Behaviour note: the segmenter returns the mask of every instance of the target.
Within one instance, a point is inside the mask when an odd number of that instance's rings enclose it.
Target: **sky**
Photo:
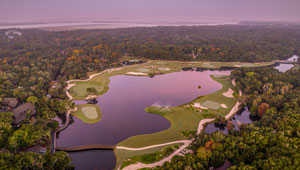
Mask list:
[[[92,21],[115,20],[122,20],[127,21],[131,20],[146,21],[193,21],[197,22],[206,21],[230,21],[234,20],[271,21],[300,21],[300,0],[0,0],[0,22],[19,21],[35,21],[58,20],[79,20]]]

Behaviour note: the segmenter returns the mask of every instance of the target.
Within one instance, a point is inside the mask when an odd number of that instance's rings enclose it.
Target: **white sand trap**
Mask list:
[[[86,100],[90,100],[91,99],[99,97],[96,95],[88,95],[86,98]]]
[[[85,116],[90,119],[95,119],[99,116],[98,115],[97,111],[95,107],[85,107],[81,108],[82,111]]]
[[[130,75],[143,76],[147,76],[149,74],[137,72],[127,72],[126,75]]]
[[[158,70],[163,71],[169,71],[171,69],[163,67],[159,67]]]
[[[230,88],[229,87],[228,91],[223,93],[224,96],[227,97],[232,98],[235,96],[232,95],[234,91]]]
[[[209,109],[206,107],[200,105],[202,104],[199,103],[195,103],[194,102],[193,107],[203,109]]]
[[[236,86],[236,82],[234,78],[232,81],[232,84],[235,88]]]
[[[241,65],[233,65],[236,67],[241,67]]]
[[[136,70],[136,71],[141,72],[149,72],[150,70],[146,68],[139,68],[137,69]]]
[[[221,104],[221,107],[224,108],[228,108],[225,104]]]
[[[204,67],[213,68],[214,68],[214,65],[206,64],[201,65]]]

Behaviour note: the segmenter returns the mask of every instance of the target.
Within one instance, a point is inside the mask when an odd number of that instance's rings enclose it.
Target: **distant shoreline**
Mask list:
[[[235,21],[225,22],[169,22],[171,23],[163,22],[128,22],[108,21],[104,21],[102,22],[53,22],[45,23],[47,22],[41,23],[31,23],[1,24],[0,22],[0,29],[34,29],[32,28],[51,30],[59,29],[63,30],[86,29],[106,29],[121,28],[142,27],[146,27],[167,26],[202,26],[206,25],[210,26],[225,25],[237,25],[240,23]]]

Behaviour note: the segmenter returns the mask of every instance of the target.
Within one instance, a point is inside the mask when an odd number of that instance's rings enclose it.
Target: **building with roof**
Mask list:
[[[27,116],[27,112],[30,116],[33,116],[36,112],[36,110],[35,105],[30,102],[28,102],[26,103],[21,105],[14,109],[13,109],[12,113],[13,113],[14,120],[14,124],[18,124],[24,120],[25,120]]]
[[[5,106],[12,108],[18,107],[17,106],[19,102],[17,98],[4,98],[2,101],[2,105]]]

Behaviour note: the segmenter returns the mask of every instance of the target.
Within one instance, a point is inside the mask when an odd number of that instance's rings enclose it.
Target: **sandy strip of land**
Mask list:
[[[239,107],[241,103],[238,101],[228,114],[224,117],[227,119],[228,119],[234,115],[239,109]],[[239,90],[239,95],[242,96],[242,92],[243,91]]]
[[[77,84],[68,84],[66,88],[66,94],[69,99],[72,100],[73,98],[70,94],[68,90],[72,87],[76,85]]]
[[[175,141],[167,143],[160,144],[154,145],[149,146],[140,148],[128,148],[130,147],[117,146],[116,149],[122,149],[136,151],[149,149],[157,147],[164,146],[172,144],[181,143],[185,143],[189,141],[190,140],[181,140],[179,141]]]
[[[221,107],[226,108],[228,108],[227,105],[223,104],[221,104]]]
[[[223,93],[224,96],[229,98],[233,98],[235,96],[232,95],[234,91],[230,88],[229,87],[228,91]]]
[[[149,74],[137,72],[127,72],[126,75],[130,75],[143,76],[147,76]]]
[[[236,86],[236,82],[234,78],[232,81],[232,84],[235,88]]]

